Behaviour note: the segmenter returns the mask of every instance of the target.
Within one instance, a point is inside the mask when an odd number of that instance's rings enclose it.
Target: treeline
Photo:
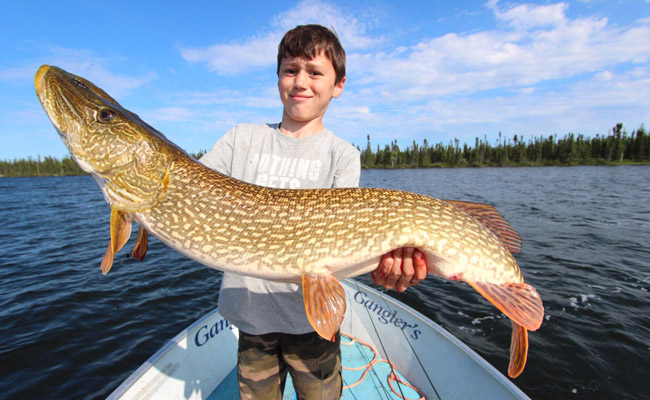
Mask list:
[[[0,176],[7,177],[42,176],[53,176],[76,175],[86,174],[78,165],[70,155],[60,159],[49,156],[33,158],[29,157],[26,159],[15,159],[11,161],[5,160],[0,160]]]
[[[463,144],[457,139],[446,144],[440,143],[431,146],[425,138],[422,145],[415,143],[401,150],[396,140],[382,148],[378,145],[374,151],[368,134],[366,149],[360,150],[362,168],[405,168],[450,167],[517,166],[564,165],[598,165],[632,163],[650,163],[650,136],[643,125],[638,129],[629,134],[619,122],[606,136],[598,134],[592,138],[570,133],[561,138],[556,135],[526,138],[516,135],[512,138],[504,138],[500,132],[496,144],[492,144],[485,138],[476,138],[473,145]],[[8,160],[0,160],[0,176],[8,177],[27,176],[47,176],[80,175],[85,174],[74,160],[69,155],[61,159],[49,156],[33,158]],[[205,151],[191,154],[198,159]]]
[[[363,168],[402,168],[510,166],[577,165],[598,165],[632,163],[650,163],[650,136],[643,125],[629,135],[620,122],[606,135],[598,134],[592,138],[570,133],[561,138],[556,135],[526,138],[516,135],[512,138],[504,138],[500,132],[496,144],[489,143],[486,137],[482,139],[476,138],[473,146],[466,144],[460,145],[460,141],[456,139],[446,144],[440,143],[432,145],[425,139],[421,145],[415,143],[401,150],[396,140],[381,149],[378,145],[374,151],[368,134],[366,147],[363,151],[357,146],[361,153],[361,163]]]
[[[29,157],[25,159],[4,160],[0,160],[0,177],[21,177],[52,176],[83,175],[86,174],[79,166],[76,162],[70,155],[66,155],[62,160],[55,157],[47,156],[43,157],[39,156],[36,158]],[[203,151],[192,155],[196,158],[199,158]]]

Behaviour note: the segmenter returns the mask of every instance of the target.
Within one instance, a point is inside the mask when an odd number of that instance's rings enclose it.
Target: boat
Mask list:
[[[347,308],[342,327],[343,399],[530,399],[519,388],[476,353],[436,323],[404,304],[356,280],[344,280],[342,284],[346,292]],[[238,330],[215,309],[195,322],[165,345],[126,379],[108,398],[112,400],[149,399],[199,399],[218,400],[239,398],[236,368]],[[288,376],[283,399],[295,399],[293,387]]]

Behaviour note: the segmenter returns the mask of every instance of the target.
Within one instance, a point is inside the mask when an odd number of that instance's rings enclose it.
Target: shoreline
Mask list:
[[[503,165],[453,165],[435,164],[428,166],[411,166],[407,165],[397,166],[361,166],[361,170],[394,170],[417,169],[446,169],[469,168],[477,169],[486,168],[532,168],[555,167],[606,167],[629,166],[649,166],[650,162],[637,162],[633,161],[613,162],[596,163],[582,164],[578,163],[574,164],[550,163],[513,164]],[[47,177],[85,176],[91,175],[87,173],[73,174],[44,174],[36,175],[32,174],[14,175],[5,176],[0,173],[0,178],[24,178]]]

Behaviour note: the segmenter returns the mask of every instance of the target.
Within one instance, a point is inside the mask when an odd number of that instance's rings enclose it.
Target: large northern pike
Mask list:
[[[415,247],[424,253],[431,274],[468,283],[511,319],[513,326],[509,373],[512,378],[518,376],[525,366],[528,346],[527,330],[537,330],[543,319],[543,304],[534,287],[525,283],[519,267],[510,252],[519,250],[520,238],[495,209],[469,203],[444,201],[404,191],[366,188],[295,190],[260,187],[225,176],[202,165],[92,83],[56,67],[42,65],[35,76],[35,86],[38,98],[62,139],[82,169],[94,176],[111,208],[110,229],[111,240],[101,266],[105,274],[110,269],[114,256],[129,239],[133,219],[141,225],[133,255],[141,259],[146,251],[147,231],[175,250],[203,264],[217,269],[271,280],[301,283],[308,318],[315,330],[329,340],[338,330],[345,311],[345,293],[338,279],[360,275],[376,268],[382,254],[401,247]]]

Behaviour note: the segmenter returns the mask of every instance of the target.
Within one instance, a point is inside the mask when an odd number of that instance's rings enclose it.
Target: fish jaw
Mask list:
[[[50,67],[49,65],[42,65],[37,71],[35,75],[34,82],[35,89],[38,97],[39,96],[40,98],[42,91],[43,93],[43,77]]]
[[[35,88],[38,99],[71,154],[84,171],[92,174],[102,190],[107,201],[111,206],[119,210],[131,212],[150,208],[157,204],[164,193],[169,179],[169,172],[173,165],[170,159],[170,152],[179,152],[178,148],[168,142],[164,136],[141,120],[138,116],[123,108],[119,103],[100,88],[84,78],[74,75],[54,66],[42,65],[35,75]]]

